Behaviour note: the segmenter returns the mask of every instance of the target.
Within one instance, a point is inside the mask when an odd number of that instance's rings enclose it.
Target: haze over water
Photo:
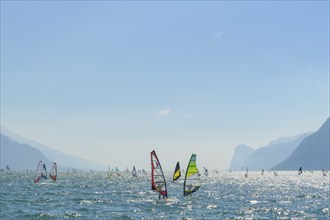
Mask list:
[[[296,172],[278,172],[279,176],[274,176],[272,172],[267,172],[262,176],[260,172],[249,172],[249,178],[244,178],[244,172],[231,172],[210,173],[208,177],[202,176],[202,188],[191,196],[186,197],[182,196],[183,178],[176,183],[171,182],[172,173],[166,172],[169,200],[158,200],[158,194],[151,190],[150,175],[139,174],[138,178],[134,178],[130,175],[118,177],[114,175],[112,179],[106,179],[106,173],[79,173],[73,174],[59,173],[57,183],[47,180],[37,184],[33,184],[34,173],[15,173],[8,175],[1,173],[1,190],[0,199],[1,210],[0,219],[62,219],[66,218],[89,219],[211,219],[330,219],[329,173],[324,177],[320,171],[305,172],[299,177]]]
[[[150,164],[147,152],[154,150],[161,155],[162,164],[171,168],[177,160],[184,160],[190,152],[197,154],[200,161],[210,168],[226,170],[236,146],[242,143],[257,149],[272,140],[317,130],[329,115],[329,1],[77,1],[1,1],[1,82],[1,125],[9,130],[61,152],[104,164],[113,164],[124,168],[130,160],[130,166],[145,167]],[[49,158],[63,165],[57,157]]]

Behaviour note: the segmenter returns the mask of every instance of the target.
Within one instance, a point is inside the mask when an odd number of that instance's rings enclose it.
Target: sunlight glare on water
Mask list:
[[[329,191],[330,183],[329,174],[324,177],[320,171],[306,172],[299,176],[294,172],[278,172],[279,176],[275,176],[270,171],[262,175],[258,172],[249,172],[248,178],[244,177],[244,172],[230,172],[210,173],[208,177],[202,175],[202,187],[195,193],[188,197],[183,197],[183,179],[179,179],[176,183],[170,180],[171,172],[166,173],[169,199],[165,200],[158,200],[158,194],[151,190],[150,175],[139,174],[136,179],[129,174],[121,176],[114,176],[110,179],[106,178],[106,173],[99,172],[93,173],[77,173],[73,174],[59,173],[57,182],[46,180],[37,184],[33,183],[34,173],[14,172],[11,176],[1,172],[1,208],[0,219],[14,219],[18,218],[31,219],[50,219],[54,218],[69,219],[75,218],[80,219],[92,219],[96,218],[107,219],[240,219],[330,219],[330,196]]]

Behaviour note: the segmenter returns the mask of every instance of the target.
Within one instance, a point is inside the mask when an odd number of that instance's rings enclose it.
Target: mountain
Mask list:
[[[301,142],[293,153],[286,159],[282,162],[275,166],[274,169],[279,170],[297,170],[302,165],[303,169],[312,170],[330,169],[330,156],[329,147],[330,149],[329,136],[330,131],[329,128],[329,117],[325,123],[321,126],[319,130],[307,137]]]
[[[37,149],[29,145],[25,144],[20,144],[1,134],[1,138],[0,159],[0,165],[1,169],[5,169],[6,165],[7,165],[13,170],[32,169],[36,169],[39,161],[42,160],[47,165],[45,166],[49,166],[53,163],[47,158]]]
[[[263,147],[259,148],[255,150],[247,145],[238,145],[235,149],[229,169],[234,170],[245,170],[248,166],[249,170],[253,170],[270,169],[288,157],[297,147],[301,143],[303,139],[310,135],[312,133],[306,133],[291,137],[285,137],[279,138],[270,142],[270,143]]]
[[[229,169],[232,170],[245,170],[246,166],[245,167],[244,163],[249,156],[254,152],[254,149],[246,145],[242,144],[236,147],[231,161]]]
[[[270,169],[288,157],[297,147],[302,141],[302,140],[312,133],[306,133],[291,137],[280,138],[276,140],[271,142],[265,146],[257,149],[246,159],[244,163],[244,167],[248,167],[250,171],[251,170],[257,170],[266,169],[266,170]]]
[[[51,160],[56,162],[57,163],[59,167],[68,167],[89,170],[91,169],[96,170],[106,170],[107,166],[99,163],[80,158],[75,156],[60,152],[54,149],[30,139],[27,138],[10,131],[7,129],[3,127],[1,127],[1,133],[16,142],[22,144],[27,144],[41,151],[45,156]]]

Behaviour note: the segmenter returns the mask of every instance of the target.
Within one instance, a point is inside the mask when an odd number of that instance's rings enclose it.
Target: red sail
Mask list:
[[[167,197],[167,191],[166,182],[162,168],[157,156],[154,150],[151,153],[151,178],[152,190],[158,191],[159,193],[165,197]]]

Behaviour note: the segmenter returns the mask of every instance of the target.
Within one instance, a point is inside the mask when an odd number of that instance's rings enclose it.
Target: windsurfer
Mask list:
[[[167,199],[167,194],[163,195],[164,194],[159,193],[159,199],[160,201],[162,195],[163,197],[163,199]]]
[[[56,181],[56,176],[54,174],[54,176],[50,174],[49,173],[49,177],[55,181]]]
[[[41,178],[41,176],[38,177],[38,178],[34,180],[34,183],[37,183]]]
[[[322,168],[322,172],[323,176],[326,176],[326,170],[325,172],[324,168]]]

